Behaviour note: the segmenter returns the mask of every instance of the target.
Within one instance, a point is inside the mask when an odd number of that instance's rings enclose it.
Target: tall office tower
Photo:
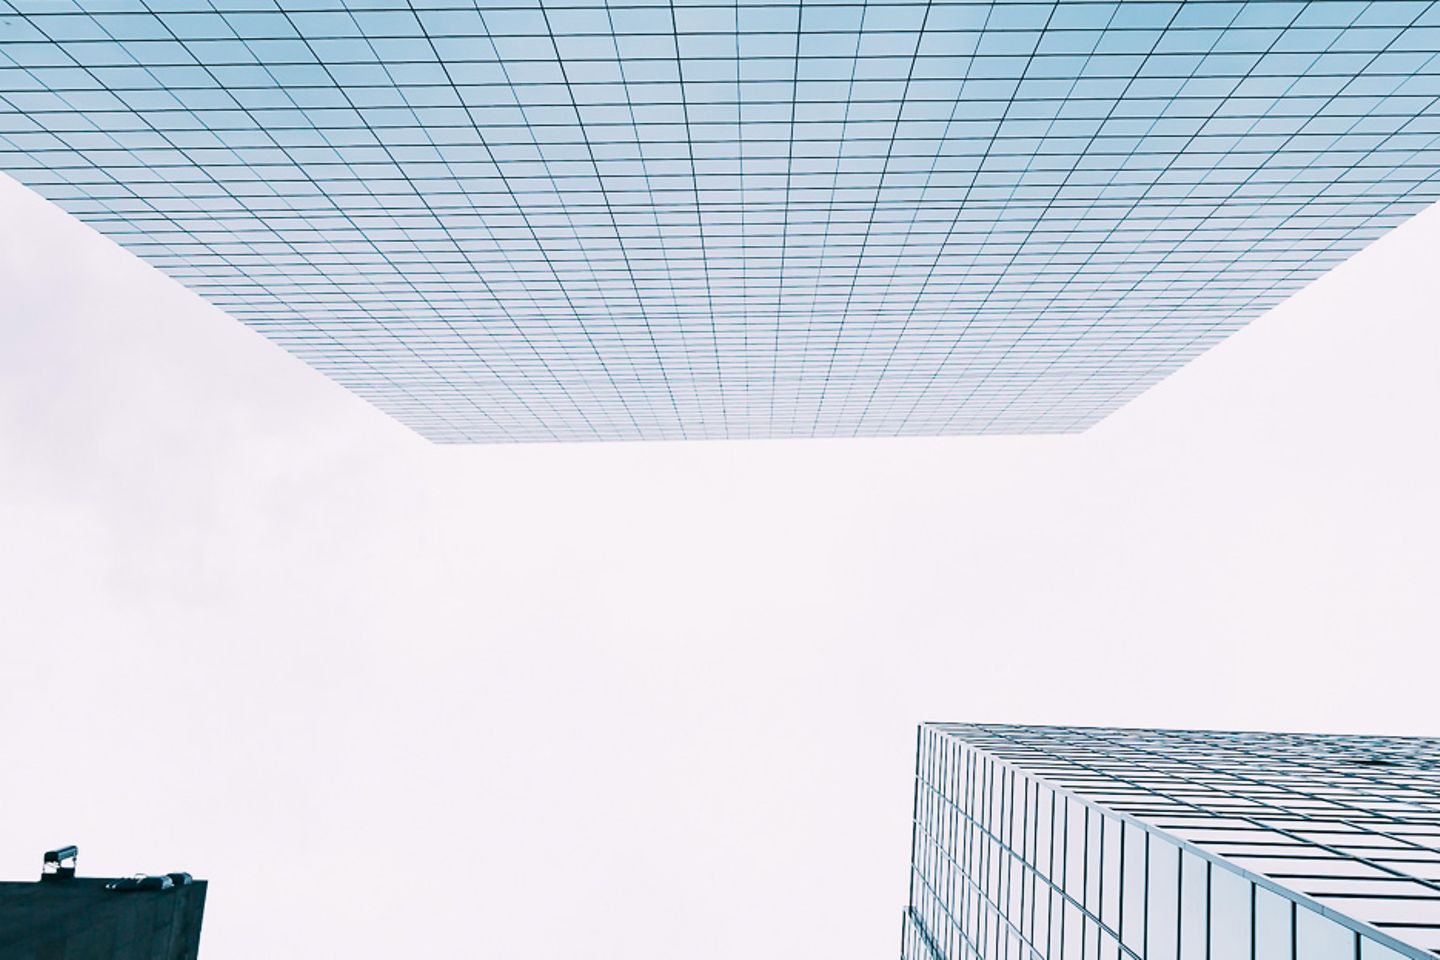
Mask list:
[[[901,954],[904,960],[1393,960],[1440,955],[1440,739],[954,724],[925,724],[919,731],[909,906],[904,916]]]
[[[429,438],[440,442],[1073,432],[1086,428],[1440,196],[1440,6],[1428,0],[408,0],[106,0],[0,0],[0,168]]]
[[[80,878],[75,874],[76,847],[46,852],[40,881],[0,883],[0,957],[4,960],[196,960],[206,895],[207,884],[182,873],[114,879]]]

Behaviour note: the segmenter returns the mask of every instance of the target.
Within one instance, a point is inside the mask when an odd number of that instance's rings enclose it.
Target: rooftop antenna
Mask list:
[[[78,846],[71,845],[45,852],[41,880],[50,882],[71,880],[75,878],[78,855]]]

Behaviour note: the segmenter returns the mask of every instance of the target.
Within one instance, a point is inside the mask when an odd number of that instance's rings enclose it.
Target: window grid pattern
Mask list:
[[[905,960],[1390,960],[1440,955],[1440,741],[1418,738],[927,724],[919,730],[910,900],[903,924],[901,955]]]
[[[1440,6],[1429,0],[956,1],[952,0],[608,0],[91,0],[0,0],[0,168],[423,434],[439,442],[1069,432],[1085,428],[1440,196]]]

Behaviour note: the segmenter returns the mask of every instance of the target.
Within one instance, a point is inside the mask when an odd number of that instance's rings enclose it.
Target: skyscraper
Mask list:
[[[901,957],[908,960],[1393,960],[1440,955],[1440,741],[1416,738],[1039,727],[928,723],[919,730],[909,906],[904,915]]]
[[[441,442],[1055,432],[1082,430],[1440,196],[1440,6],[1426,0],[985,0],[486,0],[172,0],[168,3],[0,0],[0,168],[431,439]]]

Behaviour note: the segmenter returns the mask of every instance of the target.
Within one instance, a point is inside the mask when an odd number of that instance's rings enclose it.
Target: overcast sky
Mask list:
[[[206,959],[437,956],[686,960],[895,956],[906,883],[915,724],[926,719],[1436,733],[1440,506],[1440,209],[1422,215],[1084,435],[1065,437],[434,447],[23,189],[0,177],[0,707],[6,799],[0,877],[30,878],[50,846],[78,842],[82,874],[185,869],[212,881],[201,954]]]

